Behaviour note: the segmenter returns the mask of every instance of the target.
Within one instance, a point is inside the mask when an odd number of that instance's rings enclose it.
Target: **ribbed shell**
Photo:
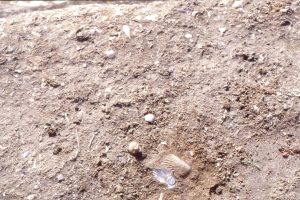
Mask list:
[[[184,161],[180,159],[180,158],[173,154],[169,154],[163,157],[162,157],[160,165],[162,169],[163,168],[171,170],[176,174],[183,177],[187,176],[190,172],[191,170],[191,166]]]

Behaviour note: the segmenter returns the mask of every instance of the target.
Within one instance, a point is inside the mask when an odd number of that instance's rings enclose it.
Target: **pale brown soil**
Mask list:
[[[114,4],[110,3],[67,6],[60,9],[40,10],[25,13],[11,12],[0,19],[0,137],[0,199],[76,199],[101,200],[111,199],[196,200],[203,199],[300,200],[300,194],[300,19],[300,2],[295,0],[277,1],[245,1],[242,8],[232,8],[232,1],[190,1],[180,0]],[[163,152],[176,154],[192,166],[191,174],[184,178],[176,177],[176,187],[170,190],[154,180],[151,169],[146,165]],[[136,158],[127,152],[128,144],[134,140],[141,145],[143,156]],[[156,114],[155,124],[146,123],[143,117],[148,113]],[[122,31],[123,24],[129,26],[131,33],[130,38]],[[116,53],[114,58],[107,58],[104,53],[110,49]],[[64,180],[57,180],[62,175]]]

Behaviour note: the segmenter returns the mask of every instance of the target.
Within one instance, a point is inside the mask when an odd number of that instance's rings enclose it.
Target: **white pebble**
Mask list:
[[[60,173],[57,177],[57,180],[60,182],[64,181],[65,179],[63,175],[61,174]]]
[[[150,123],[154,123],[155,119],[155,118],[154,114],[148,113],[150,114],[145,115],[144,117],[145,121],[149,122]]]
[[[185,33],[185,38],[190,39],[192,38],[192,34],[188,33],[186,35]]]
[[[105,53],[106,58],[111,59],[115,58],[116,54],[115,51],[111,50],[107,50]]]
[[[140,147],[138,143],[134,141],[133,141],[129,143],[128,150],[130,154],[135,155],[141,152],[141,151]]]
[[[235,1],[232,5],[233,8],[239,8],[243,6],[243,1],[242,0],[239,0]]]
[[[28,200],[32,200],[36,198],[36,195],[35,194],[31,194],[27,196],[26,199]]]
[[[227,29],[224,27],[222,27],[218,29],[220,33],[224,34],[225,33]]]
[[[228,4],[232,3],[232,0],[221,0],[219,3],[219,5],[223,6],[227,6]]]
[[[20,155],[24,158],[28,157],[31,153],[30,151],[27,151],[21,154],[23,155]]]

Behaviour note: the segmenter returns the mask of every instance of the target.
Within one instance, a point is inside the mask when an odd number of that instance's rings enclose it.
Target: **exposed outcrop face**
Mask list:
[[[299,43],[300,18],[298,1],[252,1],[230,0],[212,1],[181,0],[177,1],[113,1],[80,3],[76,2],[0,2],[0,183],[1,199],[161,199],[185,199],[189,200],[210,199],[281,199],[298,200],[300,179],[299,139],[300,81],[299,75],[300,55]]]

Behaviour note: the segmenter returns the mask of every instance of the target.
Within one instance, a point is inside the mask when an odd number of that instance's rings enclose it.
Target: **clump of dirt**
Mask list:
[[[0,19],[0,76],[1,86],[0,141],[0,192],[3,199],[187,199],[281,199],[298,200],[300,195],[299,114],[300,81],[298,71],[300,50],[299,45],[299,2],[290,0],[269,2],[261,0],[251,1],[158,1],[126,4],[104,3],[70,6],[63,8],[12,15]],[[176,177],[176,186],[170,190],[155,180],[149,163],[163,152],[176,155],[191,166],[191,172],[185,177]],[[132,141],[139,143],[141,158],[128,153],[128,144]],[[156,120],[152,123],[145,121],[144,115],[153,113]]]

